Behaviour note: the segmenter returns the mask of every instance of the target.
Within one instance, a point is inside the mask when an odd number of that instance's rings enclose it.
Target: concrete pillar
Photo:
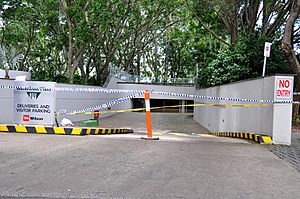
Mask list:
[[[290,145],[291,143],[291,138],[292,116],[292,104],[283,103],[283,104],[278,103],[273,105],[273,120],[272,133],[273,143],[275,144],[279,144]],[[277,101],[292,101],[293,99],[293,87],[294,77],[288,76],[275,76],[274,87],[274,100]]]
[[[182,99],[181,104],[182,102],[181,113],[185,113],[185,107],[186,109],[185,104],[185,100],[183,100]]]

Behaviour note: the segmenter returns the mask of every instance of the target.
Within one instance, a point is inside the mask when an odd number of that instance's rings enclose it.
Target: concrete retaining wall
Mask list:
[[[213,132],[250,132],[268,135],[273,137],[274,143],[286,144],[290,144],[291,124],[291,113],[292,107],[291,103],[286,105],[282,105],[250,107],[211,106],[195,107],[194,110],[194,120],[195,120],[208,129]],[[220,97],[239,98],[245,99],[274,100],[275,92],[275,76],[239,82],[195,91],[197,95]],[[196,99],[194,103],[204,103],[227,104],[237,103],[238,102],[213,100],[200,100]]]
[[[290,144],[291,128],[291,118],[292,104],[280,105],[257,107],[240,107],[212,106],[194,107],[194,119],[202,125],[211,131],[222,132],[250,132],[269,135],[273,137],[274,143],[285,144]],[[273,76],[269,77],[245,81],[204,89],[197,90],[193,87],[171,86],[136,84],[125,83],[117,78],[111,78],[107,88],[108,89],[145,90],[145,89],[163,92],[193,94],[206,96],[235,98],[273,100],[276,98],[275,91],[278,82],[276,78],[286,78],[284,77]],[[130,95],[130,93],[120,93],[114,94],[78,92],[57,92],[56,111],[63,109],[70,111],[78,110],[84,108],[88,108],[106,103],[111,100]],[[0,102],[0,108],[1,112],[0,119],[0,123],[12,123],[13,119],[13,112],[12,108],[13,98],[13,89],[1,89]],[[237,103],[231,101],[203,100],[195,99],[195,103],[206,103],[210,104]],[[93,115],[77,115],[73,116],[64,116],[74,121],[78,121],[93,118]],[[131,100],[112,107],[113,110],[128,109],[132,107]],[[158,95],[153,94],[150,98],[163,99],[186,99],[181,97]],[[62,87],[85,88],[85,86],[62,84],[58,84],[57,87]],[[9,80],[0,80],[0,85],[13,85],[14,82]],[[289,77],[292,83],[294,77]],[[101,115],[104,117],[109,115]],[[137,98],[144,98],[142,96]]]
[[[130,93],[110,94],[103,93],[71,92],[57,92],[56,97],[56,112],[62,109],[67,109],[65,110],[71,111],[78,110],[84,108],[89,108],[94,106],[103,104],[109,101],[125,96],[130,95]],[[10,124],[13,123],[13,89],[0,89],[0,108],[1,112],[0,119],[0,123],[6,123]],[[93,115],[69,115],[67,116],[62,116],[58,117],[59,122],[63,117],[65,117],[73,121],[80,121],[93,118]],[[132,107],[131,100],[112,107],[112,110],[128,109]],[[58,84],[57,87],[87,88],[91,88],[90,86],[86,86],[65,84]],[[118,80],[114,78],[112,78],[106,89],[116,89]],[[0,84],[5,86],[14,85],[14,80],[0,80]],[[109,113],[104,115],[100,115],[100,118],[109,116]],[[101,89],[103,87],[92,87],[92,88],[96,88]]]
[[[13,121],[13,89],[0,89],[0,123],[12,123]],[[15,84],[13,80],[1,80],[0,78],[0,85],[1,85],[7,86]]]
[[[116,93],[114,94],[104,93],[72,92],[74,93],[68,92],[57,92],[56,110],[58,111],[62,109],[65,109],[69,111],[78,110],[85,108],[89,108],[94,106],[103,104],[115,99],[117,99],[130,94],[131,93]],[[65,117],[73,121],[80,121],[93,118],[93,115],[67,115],[58,117],[59,120]],[[120,104],[112,107],[112,110],[130,109],[132,106],[130,99],[129,101]],[[103,87],[84,86],[76,85],[62,84],[58,84],[58,87],[62,87],[83,88],[95,88],[100,89]],[[106,89],[116,89],[116,79],[112,78]],[[103,114],[105,115],[100,115],[100,119],[101,118],[109,116],[109,114]]]
[[[271,106],[265,107],[225,107],[208,106],[206,107],[195,107],[194,112],[194,119],[202,125],[212,131],[218,132],[231,131],[238,131],[242,132],[251,131],[259,133],[270,133],[272,129],[272,117],[273,109]],[[196,95],[236,98],[255,99],[273,99],[273,95],[274,86],[273,82],[274,76],[250,81],[247,81],[209,88],[205,89],[197,90]],[[213,103],[217,104],[236,103],[236,102],[213,100],[195,100],[195,103]]]

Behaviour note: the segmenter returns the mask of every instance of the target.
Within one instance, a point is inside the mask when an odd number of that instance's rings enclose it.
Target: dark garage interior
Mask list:
[[[152,99],[151,98],[150,103],[151,108],[155,107],[174,106],[178,106],[176,107],[167,107],[163,108],[151,109],[151,112],[163,112],[184,113],[193,113],[193,106],[185,106],[194,104],[194,101],[192,100],[187,100],[167,99]],[[144,99],[140,98],[133,98],[132,101],[133,108],[145,108],[145,104]]]

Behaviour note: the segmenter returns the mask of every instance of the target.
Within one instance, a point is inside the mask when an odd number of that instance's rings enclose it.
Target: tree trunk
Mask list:
[[[300,105],[298,104],[293,104],[292,115],[293,120],[297,120],[295,119],[299,118],[299,111]],[[299,91],[300,84],[299,79],[300,81],[300,78],[296,78],[295,83],[296,83],[295,90],[298,91]],[[299,98],[300,100],[300,96],[298,95],[296,95],[294,99],[294,101],[300,101]]]
[[[73,83],[73,73],[72,69],[73,55],[73,44],[72,39],[73,41],[72,30],[70,26],[69,29],[69,40],[68,53],[67,57],[68,57],[67,65],[68,73],[69,83]]]
[[[141,65],[140,55],[141,57],[140,53],[140,51],[137,55],[137,72],[138,82],[140,82],[141,70],[141,66],[140,63]]]
[[[245,31],[248,34],[253,33],[255,29],[255,27],[257,20],[257,16],[260,4],[260,0],[250,0],[249,3],[249,5],[247,5],[244,16],[244,22],[242,23],[246,24]]]
[[[300,79],[300,65],[294,51],[293,46],[292,40],[294,31],[294,25],[296,20],[299,16],[300,12],[300,0],[296,0],[291,10],[291,12],[289,18],[288,18],[285,26],[283,38],[281,47],[288,61],[290,66],[297,76],[295,82],[297,83],[295,87],[295,91],[299,91],[300,85],[299,87]],[[293,119],[297,119],[299,112],[299,106],[297,105],[298,106],[293,106]]]
[[[32,42],[34,38],[33,35],[34,30],[33,28],[30,32],[29,38],[27,42],[28,44],[28,45],[23,58],[21,62],[19,70],[21,71],[28,70],[28,68],[25,69],[25,63],[29,54],[29,53],[31,49]]]
[[[9,79],[10,78],[9,73],[9,69],[5,69],[5,79]]]
[[[237,9],[238,11],[237,5],[238,7],[237,2],[236,0],[232,0],[231,4],[230,5],[230,9],[226,10],[221,17],[222,20],[225,25],[226,28],[230,35],[231,40],[231,44],[236,44],[238,41],[238,21],[237,16],[238,18]]]
[[[295,73],[297,74],[297,78],[300,78],[300,66],[294,51],[292,42],[293,32],[295,22],[299,15],[300,11],[300,0],[297,0],[291,10],[291,12],[289,18],[288,18],[285,26],[283,38],[281,47],[288,61],[290,66]]]

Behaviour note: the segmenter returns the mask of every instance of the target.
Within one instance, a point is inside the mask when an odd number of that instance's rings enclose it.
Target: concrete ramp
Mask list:
[[[152,120],[153,136],[155,137],[159,137],[161,141],[182,141],[195,142],[199,141],[212,142],[244,143],[248,144],[251,143],[246,140],[229,138],[225,137],[219,137],[208,134],[209,130],[205,128],[195,121],[193,119],[193,114],[185,113],[151,113]],[[138,139],[142,136],[145,136],[147,133],[145,117],[145,113],[142,112],[138,113],[122,113],[114,115],[104,118],[100,119],[100,124],[98,125],[102,128],[130,128],[134,130],[134,134],[111,136],[111,138],[127,138]]]

